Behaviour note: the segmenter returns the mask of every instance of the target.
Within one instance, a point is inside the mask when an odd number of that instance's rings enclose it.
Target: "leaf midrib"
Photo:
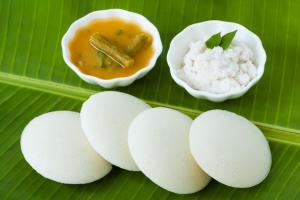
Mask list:
[[[74,86],[70,86],[65,84],[48,81],[32,78],[24,76],[16,75],[3,72],[0,72],[0,83],[8,84],[19,87],[27,88],[56,95],[74,99],[84,101],[91,95],[101,91],[101,89],[98,91],[82,88]],[[268,140],[278,142],[291,144],[300,146],[300,130],[283,127],[270,124],[266,123],[257,122],[253,121],[264,133]],[[170,105],[144,99],[143,100],[155,108],[160,106],[175,109],[188,115],[194,118],[195,117],[202,113],[202,111],[191,109],[186,108],[179,106]]]

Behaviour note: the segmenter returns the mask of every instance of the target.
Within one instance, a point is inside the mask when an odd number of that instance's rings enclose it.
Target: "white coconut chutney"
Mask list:
[[[212,49],[206,47],[205,40],[200,40],[190,44],[190,48],[184,58],[183,63],[183,67],[178,69],[178,73],[179,77],[196,90],[204,91],[212,93],[221,94],[239,90],[247,86],[257,75],[257,68],[254,63],[254,55],[251,49],[246,44],[236,41],[235,40],[229,48],[225,50],[221,47],[215,47]]]
[[[78,113],[67,111],[57,111],[44,114],[37,117],[30,121],[23,131],[21,138],[21,150],[25,159],[33,169],[44,177],[60,183],[71,184],[82,184],[95,181],[103,177],[110,172],[112,166],[94,151],[86,139],[80,126],[80,118]]]
[[[127,170],[135,171],[139,170],[129,152],[128,145],[128,129],[131,122],[138,114],[150,108],[151,107],[141,100],[133,96],[119,92],[108,91],[106,92],[101,92],[91,96],[82,106],[81,113],[81,124],[85,134],[92,147],[102,156],[108,161],[114,165]]]
[[[194,193],[204,188],[210,182],[210,177],[204,172],[200,168],[192,157],[189,147],[189,131],[192,119],[177,111],[170,109],[158,107],[150,109],[139,114],[132,122],[130,126],[128,140],[130,151],[135,161],[139,168],[148,178],[161,187],[169,191],[180,194]]]
[[[271,154],[268,142],[260,130],[253,124],[245,118],[230,112],[221,110],[212,110],[202,114],[193,121],[190,131],[190,146],[192,154],[196,161],[207,174],[218,181],[224,184],[232,187],[243,188],[251,187],[256,185],[263,181],[267,176],[270,170],[271,164]]]

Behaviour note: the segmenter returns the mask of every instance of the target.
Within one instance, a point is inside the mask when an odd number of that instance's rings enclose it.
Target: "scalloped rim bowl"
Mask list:
[[[216,20],[211,20],[204,22],[193,24],[187,27],[179,33],[172,39],[167,55],[167,60],[170,70],[171,75],[174,81],[180,86],[184,88],[188,93],[197,98],[211,100],[209,101],[220,102],[229,99],[237,98],[241,96],[247,92],[252,86],[260,80],[264,72],[264,68],[266,60],[266,54],[261,41],[258,36],[243,26],[239,24],[235,23]],[[251,80],[247,86],[239,90],[230,91],[229,93],[219,94],[212,93],[204,91],[197,90],[193,88],[184,81],[178,77],[177,70],[182,67],[183,59],[189,48],[189,44],[200,39],[204,36],[212,35],[218,32],[226,33],[234,30],[238,30],[235,37],[236,40],[243,42],[253,51],[255,60],[255,64],[257,67],[257,76],[252,80]]]
[[[97,84],[103,87],[107,88],[111,88],[121,86],[125,86],[129,85],[138,79],[144,76],[154,67],[157,60],[162,51],[162,44],[159,33],[156,27],[147,19],[143,16],[139,14],[124,10],[120,9],[110,9],[106,10],[101,10],[92,12],[77,20],[73,23],[71,25],[63,37],[61,42],[63,54],[63,58],[66,63],[80,78],[86,82],[93,84]],[[70,53],[68,45],[70,40],[74,37],[74,35],[78,29],[89,24],[92,20],[110,18],[115,17],[121,18],[127,21],[132,21],[140,25],[142,29],[151,34],[153,38],[153,44],[154,54],[149,62],[149,64],[130,76],[111,79],[103,79],[83,73],[71,62],[70,57]]]

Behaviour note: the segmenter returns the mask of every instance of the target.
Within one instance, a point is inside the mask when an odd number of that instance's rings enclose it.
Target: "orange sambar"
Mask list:
[[[147,45],[133,56],[134,63],[131,67],[123,68],[115,62],[112,62],[109,66],[99,67],[99,52],[90,45],[89,41],[90,37],[93,33],[98,32],[104,36],[117,46],[122,49],[126,49],[127,45],[131,42],[135,35],[143,31],[139,25],[133,22],[123,20],[119,18],[111,18],[107,19],[95,20],[86,26],[81,28],[76,32],[74,37],[69,43],[70,54],[72,63],[76,65],[83,73],[104,79],[111,79],[121,77],[125,77],[130,76],[138,71],[142,68],[148,65],[149,62],[154,53],[152,45]]]

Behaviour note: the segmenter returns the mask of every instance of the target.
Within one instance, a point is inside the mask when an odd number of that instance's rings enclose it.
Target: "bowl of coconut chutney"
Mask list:
[[[172,78],[177,84],[185,89],[188,93],[197,98],[211,100],[209,101],[220,102],[229,99],[237,98],[243,95],[254,85],[260,80],[263,75],[266,58],[266,53],[259,37],[255,34],[240,24],[216,20],[212,20],[194,24],[187,27],[179,33],[172,39],[167,56],[167,60]]]

